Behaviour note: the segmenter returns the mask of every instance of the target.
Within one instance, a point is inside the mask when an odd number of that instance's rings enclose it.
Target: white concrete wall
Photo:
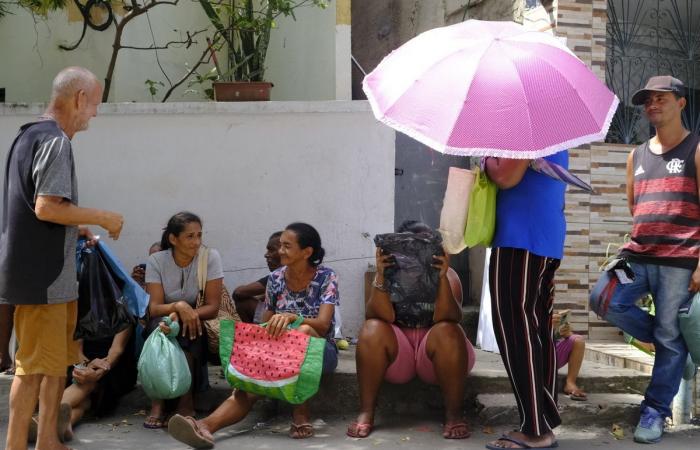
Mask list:
[[[46,21],[33,17],[25,10],[15,6],[9,6],[13,13],[0,20],[0,87],[6,88],[6,102],[45,102],[49,96],[51,80],[61,68],[71,65],[83,65],[102,78],[106,75],[113,41],[114,27],[101,33],[88,28],[85,39],[77,50],[69,52],[59,50],[58,45],[75,43],[82,32],[82,22],[69,20],[69,13],[65,11],[51,13]],[[336,54],[336,23],[335,2],[326,9],[303,7],[296,11],[297,21],[287,18],[279,18],[277,28],[272,31],[267,61],[267,78],[276,85],[272,91],[272,100],[336,100],[336,75],[334,70]],[[153,101],[144,82],[148,79],[169,84],[158,66],[155,51],[121,50],[118,60],[109,102],[148,102]],[[182,0],[177,6],[157,6],[149,14],[156,41],[161,44],[178,39],[181,33],[212,27],[197,2]],[[206,45],[205,34],[194,39],[199,43],[188,48],[178,48],[158,51],[160,62],[169,78],[175,82],[187,71],[187,66],[196,62]],[[148,46],[154,43],[146,16],[140,16],[126,26],[123,45]],[[186,93],[186,83],[176,90],[170,101],[204,101],[202,87],[194,86],[198,93]],[[160,87],[155,99],[159,102],[167,88]],[[225,56],[220,54],[220,60],[223,65]],[[202,74],[210,68],[203,66]]]
[[[72,44],[77,41],[82,30],[82,22],[69,21],[68,11],[52,12],[47,20],[35,19],[25,10],[15,7],[12,14],[0,19],[0,75],[0,87],[6,87],[6,102],[44,102],[49,97],[52,79],[60,69],[70,65],[80,65],[89,68],[101,79],[106,75],[114,36],[114,27],[101,33],[88,28],[84,41],[78,49],[69,52],[58,49],[59,44]],[[166,81],[157,64],[155,51],[122,50],[117,61],[113,84],[109,100],[123,102],[152,100],[145,84],[146,79]],[[179,38],[179,33],[172,30],[192,30],[208,28],[209,23],[197,2],[182,1],[176,6],[157,6],[149,13],[156,41],[160,44]],[[195,62],[207,41],[202,37],[197,45],[187,49],[174,49],[162,50],[158,53],[162,66],[171,79],[176,79],[186,72],[185,62]],[[146,16],[139,16],[126,26],[123,45],[150,46],[153,41]],[[186,99],[192,101],[203,99],[203,95],[185,95],[182,86],[172,100]],[[160,99],[165,90],[162,86],[156,99]]]
[[[325,264],[339,272],[344,332],[355,337],[363,319],[363,275],[374,255],[372,239],[375,234],[393,231],[394,205],[394,132],[374,119],[366,102],[326,102],[308,103],[266,102],[241,104],[205,103],[133,104],[104,104],[88,130],[75,136],[74,143],[81,205],[112,209],[125,214],[125,226],[120,240],[109,242],[127,267],[144,261],[148,246],[160,238],[162,228],[173,213],[187,209],[203,217],[206,244],[219,250],[223,257],[226,284],[230,289],[265,275],[264,247],[269,235],[293,221],[307,221],[318,228],[327,252]],[[42,112],[41,106],[13,107],[0,105],[0,157],[3,161],[20,124],[31,120]]]
[[[336,77],[335,70],[336,48],[336,1],[331,1],[329,7],[325,9],[309,7],[302,7],[295,10],[296,22],[290,17],[277,19],[277,28],[272,31],[268,52],[265,78],[274,84],[271,94],[271,100],[336,100]],[[346,57],[349,62],[349,50]]]

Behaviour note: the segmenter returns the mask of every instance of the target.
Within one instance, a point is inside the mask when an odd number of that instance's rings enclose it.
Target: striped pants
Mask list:
[[[510,379],[521,419],[519,431],[529,435],[540,436],[550,431],[561,423],[557,407],[556,374],[556,356],[552,333],[552,314],[554,291],[554,276],[561,260],[539,256],[522,249],[508,248],[494,248],[491,253],[489,279],[492,302],[493,327],[502,359]]]

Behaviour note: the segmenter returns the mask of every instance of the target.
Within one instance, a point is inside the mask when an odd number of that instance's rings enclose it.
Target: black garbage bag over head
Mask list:
[[[74,335],[75,339],[95,340],[111,337],[135,323],[135,320],[128,310],[126,301],[122,294],[122,288],[120,280],[114,276],[101,254],[98,247],[82,249],[79,254],[79,277],[78,321]]]
[[[392,254],[394,261],[394,265],[385,269],[384,278],[384,284],[387,288],[395,311],[396,318],[395,322],[399,325],[410,327],[426,327],[432,325],[434,306],[439,280],[439,270],[432,266],[435,262],[433,255],[444,255],[441,236],[437,233],[421,232],[422,233],[404,232],[375,235],[374,241],[377,247],[381,249],[384,254]]]

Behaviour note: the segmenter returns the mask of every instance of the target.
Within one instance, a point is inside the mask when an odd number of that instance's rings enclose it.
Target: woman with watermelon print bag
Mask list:
[[[407,301],[397,301],[396,290],[407,286],[397,285],[397,280],[405,279],[404,270],[416,272],[418,266],[425,267],[431,263],[420,260],[421,256],[397,255],[377,247],[376,258],[377,271],[365,309],[366,320],[358,338],[356,360],[360,398],[360,410],[356,420],[349,425],[346,435],[356,438],[366,438],[373,431],[376,402],[382,381],[398,384],[406,383],[416,376],[426,383],[440,385],[445,405],[445,421],[441,435],[447,439],[461,439],[469,437],[470,431],[462,410],[464,395],[464,380],[473,367],[475,360],[475,352],[460,325],[462,317],[462,287],[458,276],[449,266],[449,259],[442,251],[432,255],[432,267],[426,268],[437,272],[437,287],[433,302],[425,300],[407,305]],[[414,236],[415,241],[431,240],[441,242],[439,235],[427,225],[416,221],[405,221],[396,231],[407,238]],[[431,278],[427,272],[423,276],[416,275],[411,278]]]
[[[316,337],[324,337],[326,341],[323,358],[323,373],[333,372],[337,365],[337,349],[333,340],[334,326],[334,310],[338,303],[338,291],[337,276],[333,270],[321,265],[325,252],[321,245],[321,239],[316,229],[308,224],[296,222],[287,226],[280,237],[280,255],[282,267],[271,273],[267,284],[265,301],[266,311],[262,319],[267,323],[267,331],[274,337],[286,332],[288,326],[303,318],[298,331]],[[245,418],[259,397],[240,390],[236,390],[211,415],[201,420],[196,420],[192,417],[176,414],[169,420],[168,431],[177,440],[198,449],[214,447],[213,433],[223,428],[234,424]],[[311,423],[308,402],[294,406],[289,434],[291,438],[300,439],[312,437],[314,433]]]
[[[150,319],[146,329],[147,336],[158,327],[167,335],[170,331],[163,321],[166,316],[178,322],[181,332],[176,340],[186,355],[192,380],[191,389],[177,400],[176,412],[188,415],[194,414],[194,393],[208,388],[207,355],[207,338],[203,322],[217,317],[222,291],[223,273],[220,255],[215,249],[209,249],[208,254],[206,283],[204,289],[204,303],[198,306],[197,299],[200,291],[198,279],[198,259],[202,242],[202,220],[196,215],[189,212],[179,212],[170,218],[163,232],[161,243],[161,251],[151,254],[147,260],[145,277],[146,289],[149,295],[149,311]],[[144,423],[145,428],[164,428],[167,424],[165,413],[165,402],[161,399],[152,399],[151,410]]]

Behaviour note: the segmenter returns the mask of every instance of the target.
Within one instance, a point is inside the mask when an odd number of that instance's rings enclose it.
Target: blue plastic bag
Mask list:
[[[127,303],[129,310],[134,316],[139,318],[144,317],[149,301],[149,296],[131,276],[126,270],[111,249],[102,241],[98,240],[97,247],[105,261],[112,270],[114,276],[123,282],[122,293]]]
[[[170,399],[177,398],[183,395],[190,389],[191,381],[191,376],[186,356],[175,339],[180,330],[179,322],[172,322],[167,316],[163,321],[172,329],[167,337],[158,326],[145,341],[138,363],[138,379],[148,397],[152,399]]]

